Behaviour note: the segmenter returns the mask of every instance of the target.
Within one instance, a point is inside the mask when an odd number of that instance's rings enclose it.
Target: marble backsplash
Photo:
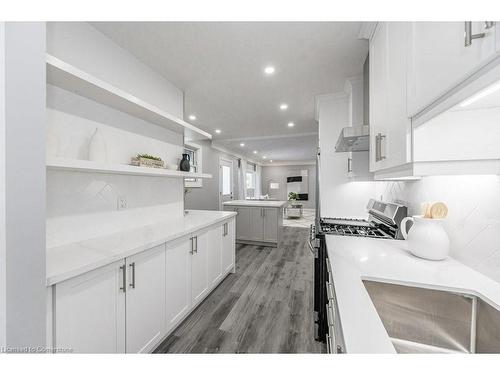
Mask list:
[[[494,175],[473,175],[469,176],[439,176],[425,177],[418,181],[394,181],[377,184],[377,197],[386,200],[404,204],[409,207],[410,215],[420,214],[420,206],[422,202],[443,201],[448,205],[449,213],[444,225],[450,238],[451,248],[451,256],[474,269],[499,282],[500,282],[500,176]]]

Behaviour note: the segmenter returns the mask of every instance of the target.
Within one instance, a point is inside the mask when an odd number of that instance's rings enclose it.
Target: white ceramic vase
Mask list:
[[[90,161],[106,163],[107,161],[107,147],[105,139],[97,127],[91,138],[89,142],[89,159]]]
[[[418,257],[431,260],[443,260],[448,256],[450,248],[450,243],[448,235],[443,227],[443,219],[435,219],[425,218],[421,216],[405,217],[401,223],[402,234],[408,244],[408,250],[413,254]],[[407,233],[406,229],[406,225],[408,221],[414,222],[411,228]]]

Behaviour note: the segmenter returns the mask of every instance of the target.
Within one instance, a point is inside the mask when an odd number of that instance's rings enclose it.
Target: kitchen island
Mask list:
[[[261,200],[236,200],[232,201],[224,202],[224,210],[237,212],[236,223],[236,242],[241,243],[277,247],[281,239],[283,224],[283,208],[287,203],[287,201]]]

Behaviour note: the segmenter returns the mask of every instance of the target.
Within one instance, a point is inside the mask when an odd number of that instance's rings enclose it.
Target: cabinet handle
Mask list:
[[[467,47],[471,45],[474,38],[475,39],[484,38],[486,34],[484,33],[472,34],[472,22],[470,21],[465,21],[464,23],[465,27],[464,38],[465,39],[464,43],[465,47]],[[491,25],[490,28],[492,27]]]
[[[386,136],[381,133],[379,133],[376,135],[375,150],[375,156],[376,162],[380,161],[386,158],[383,154],[382,156],[382,140],[386,138]]]
[[[190,254],[194,254],[194,237],[192,237],[190,238],[191,242],[191,247]]]
[[[132,280],[130,284],[128,285],[132,288],[135,289],[135,262],[134,262],[130,264],[129,265],[130,269],[131,267],[132,273]]]
[[[122,286],[120,288],[121,291],[126,292],[126,274],[125,265],[119,267],[122,272]]]
[[[347,171],[348,173],[352,172],[352,158],[348,158],[347,161]]]
[[[195,246],[193,251],[195,252],[193,253],[198,253],[198,245],[197,238],[199,237],[195,236],[194,239]]]

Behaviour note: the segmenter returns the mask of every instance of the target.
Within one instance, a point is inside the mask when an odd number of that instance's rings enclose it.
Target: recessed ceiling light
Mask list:
[[[218,135],[219,133],[220,135],[221,131],[220,129],[216,129],[215,131]]]
[[[266,66],[264,69],[264,73],[267,75],[271,75],[274,74],[275,70],[274,66]]]
[[[194,115],[189,115],[189,120],[194,121],[196,120],[196,116]]]
[[[282,103],[279,108],[284,111],[288,109],[288,104],[284,103]]]
[[[253,153],[256,154],[259,152],[255,150],[254,149]]]
[[[245,143],[240,143],[240,146],[243,147],[245,146]]]
[[[294,127],[294,123],[293,122],[289,122],[288,125],[288,127]]]
[[[263,159],[267,159],[267,156],[262,156]]]
[[[274,161],[272,159],[268,161],[272,163]]]

